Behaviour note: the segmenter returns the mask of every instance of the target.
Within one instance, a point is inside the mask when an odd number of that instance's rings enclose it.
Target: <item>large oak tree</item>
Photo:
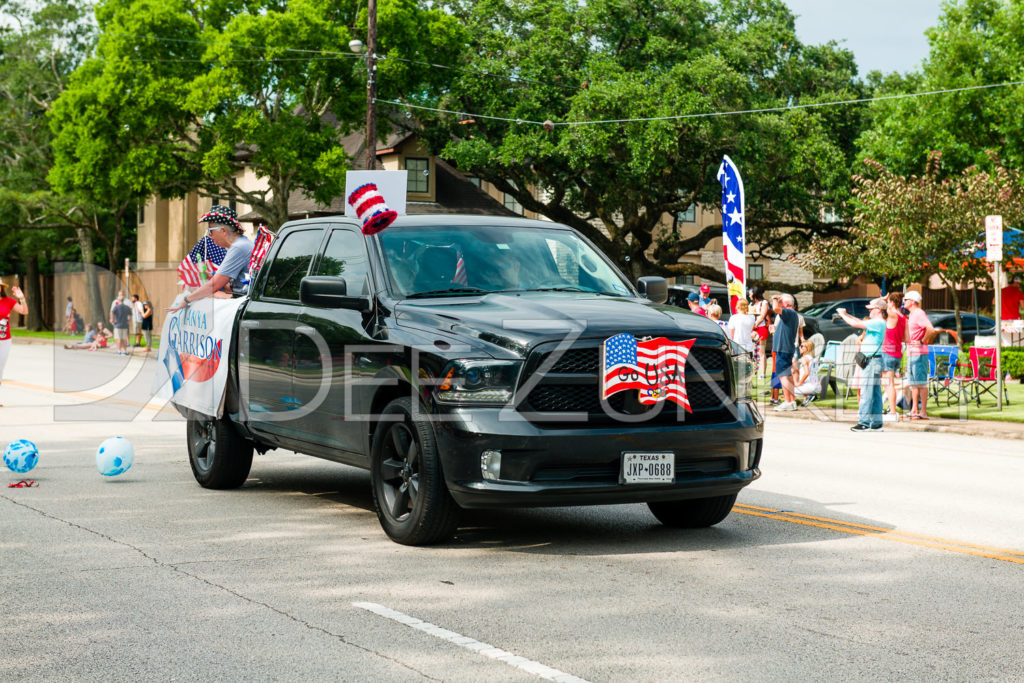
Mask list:
[[[793,16],[780,0],[595,0],[582,3],[571,0],[480,1],[448,4],[472,31],[463,69],[454,73],[444,94],[426,92],[409,102],[466,114],[427,116],[427,136],[436,152],[516,198],[525,208],[580,229],[634,275],[684,271],[675,264],[683,254],[701,249],[722,232],[718,224],[690,236],[658,231],[659,223],[694,203],[715,207],[720,203],[720,188],[714,176],[725,153],[740,166],[746,183],[748,240],[765,253],[801,248],[816,236],[842,234],[848,222],[827,209],[843,210],[863,108],[855,105],[745,114],[745,110],[806,105],[865,96],[851,53],[833,46],[805,46],[796,39]]]
[[[0,36],[0,233],[5,249],[0,258],[0,269],[6,270],[17,262],[27,281],[25,288],[29,309],[27,327],[36,330],[43,327],[40,273],[57,260],[78,260],[74,245],[86,267],[91,310],[104,310],[95,269],[90,266],[105,255],[109,265],[117,263],[123,243],[121,223],[107,205],[95,203],[80,195],[55,193],[46,179],[54,161],[47,115],[66,86],[70,75],[88,55],[93,45],[94,35],[90,5],[66,0],[44,0],[39,2],[13,1],[3,3],[6,25]]]
[[[362,126],[365,119],[366,64],[348,50],[348,41],[366,28],[366,4],[350,0],[222,0],[207,3],[196,0],[107,0],[96,9],[100,35],[95,57],[82,65],[55,107],[51,121],[55,134],[56,164],[50,178],[61,191],[87,193],[91,198],[112,203],[156,193],[169,198],[196,189],[209,196],[234,199],[254,207],[274,229],[287,219],[287,202],[295,190],[326,203],[342,193],[349,160],[338,142],[340,136]],[[442,63],[455,57],[460,28],[454,18],[411,0],[382,0],[379,4],[380,50],[391,58],[382,62],[377,75],[383,97],[397,97],[409,89],[427,89],[442,76],[440,70],[398,58],[429,57]],[[266,189],[240,188],[235,176],[245,166],[267,181]]]

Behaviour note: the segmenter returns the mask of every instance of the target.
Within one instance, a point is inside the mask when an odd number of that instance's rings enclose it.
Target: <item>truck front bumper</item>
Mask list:
[[[520,507],[626,503],[677,500],[732,495],[759,477],[764,423],[753,404],[739,403],[733,420],[727,423],[644,426],[624,423],[613,426],[546,427],[497,409],[454,409],[434,424],[447,486],[457,503],[464,508]],[[670,452],[675,456],[675,480],[671,483],[647,484],[621,484],[621,462],[625,452]],[[481,462],[485,452],[500,452],[500,472],[495,479],[484,478]]]

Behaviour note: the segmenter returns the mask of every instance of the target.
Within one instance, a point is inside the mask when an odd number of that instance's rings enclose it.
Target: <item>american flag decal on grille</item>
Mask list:
[[[685,369],[687,357],[695,339],[684,341],[672,341],[662,337],[638,342],[631,334],[622,333],[605,340],[601,348],[601,394],[603,399],[621,391],[636,389],[639,393],[640,404],[652,404],[666,400],[671,400],[683,406],[688,412],[692,412],[686,393],[685,382]]]

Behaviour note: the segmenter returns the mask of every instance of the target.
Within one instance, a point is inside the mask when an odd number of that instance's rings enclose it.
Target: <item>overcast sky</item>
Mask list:
[[[941,13],[940,0],[785,0],[797,19],[796,24],[798,36],[804,44],[820,44],[833,39],[854,52],[860,75],[864,76],[871,70],[908,72],[917,69],[928,54],[928,44],[924,34],[924,30],[935,25]]]

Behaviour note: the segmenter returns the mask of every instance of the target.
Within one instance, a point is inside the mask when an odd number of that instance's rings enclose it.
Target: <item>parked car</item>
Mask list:
[[[700,285],[692,284],[673,284],[668,286],[669,292],[666,303],[688,311],[687,296],[692,292],[699,294]],[[727,288],[721,285],[710,285],[710,298],[717,300],[723,311],[721,320],[728,321],[731,314],[729,302],[729,296]]]
[[[995,336],[995,320],[989,317],[961,312],[962,335],[961,344],[972,344],[978,334]],[[936,329],[949,331],[955,334],[956,329],[955,310],[940,310],[927,311],[928,318]],[[940,332],[939,336],[933,341],[937,344],[953,344],[953,336],[946,332]]]
[[[645,503],[663,524],[680,527],[707,527],[727,517],[740,490],[759,477],[764,422],[751,398],[751,358],[708,319],[665,305],[667,286],[663,278],[640,278],[636,287],[587,239],[568,226],[526,219],[448,215],[401,217],[382,233],[364,237],[356,220],[341,216],[289,222],[282,228],[233,323],[223,417],[216,418],[178,407],[187,419],[187,448],[193,473],[200,486],[215,489],[239,488],[248,478],[254,452],[281,448],[367,469],[378,518],[388,536],[402,544],[442,543],[456,532],[461,508]],[[618,338],[692,340],[684,366],[674,356],[643,367],[671,377],[682,372],[691,413],[670,402],[642,403],[638,387],[604,397],[603,382],[649,383],[646,375],[607,375],[603,368],[605,342]]]
[[[816,303],[798,312],[803,316],[805,322],[804,337],[808,338],[816,333],[820,333],[826,341],[841,341],[851,334],[859,332],[841,319],[836,309],[843,308],[851,315],[857,318],[866,318],[868,314],[867,304],[873,299],[867,297],[856,297]]]

